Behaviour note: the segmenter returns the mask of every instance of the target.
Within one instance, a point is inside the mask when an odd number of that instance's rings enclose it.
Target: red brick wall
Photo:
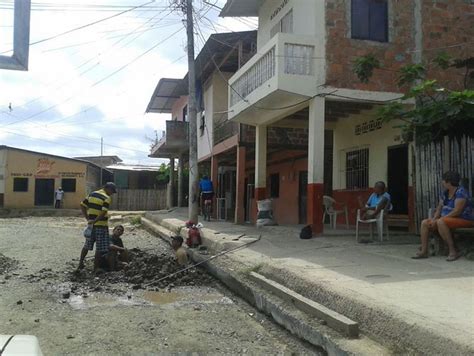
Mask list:
[[[308,146],[308,130],[299,128],[291,128],[269,127],[267,133],[267,141],[268,145],[285,145],[304,146]],[[243,125],[245,126],[241,134],[241,141],[247,143],[254,143],[256,138],[255,137],[255,127],[253,126]]]
[[[367,90],[399,92],[396,84],[397,76],[396,71],[402,66],[412,62],[412,55],[406,51],[414,48],[414,9],[413,1],[401,0],[392,0],[389,9],[389,16],[391,20],[389,24],[389,43],[384,43],[351,39],[349,30],[350,22],[350,15],[347,4],[351,0],[326,0],[327,56],[327,73],[326,84],[334,87]],[[355,59],[372,52],[380,61],[383,69],[374,71],[374,75],[368,84],[362,84],[353,72],[353,63]]]
[[[463,0],[423,0],[423,56],[424,60],[429,61],[441,52],[444,51],[455,58],[465,58],[474,56],[474,14],[474,2]],[[462,70],[453,68],[446,71],[431,70],[428,75],[433,78],[438,79],[442,84],[447,86],[452,89],[459,89],[463,87],[464,71]],[[444,49],[437,49],[454,45],[456,46]]]

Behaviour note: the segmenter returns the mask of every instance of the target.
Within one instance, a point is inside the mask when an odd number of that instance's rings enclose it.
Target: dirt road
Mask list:
[[[192,352],[218,354],[317,354],[316,350],[296,340],[202,272],[195,270],[197,284],[189,280],[155,290],[134,289],[145,283],[157,270],[145,265],[139,266],[145,276],[115,273],[96,277],[88,271],[78,275],[73,273],[83,241],[81,236],[83,221],[77,218],[43,218],[0,219],[0,334],[30,334],[38,336],[44,355],[73,354],[93,354],[102,355]],[[123,240],[128,248],[147,249],[148,263],[170,258],[170,251],[164,242],[142,230],[128,225]],[[159,269],[170,268],[167,264],[158,264]],[[87,268],[92,268],[90,259]]]

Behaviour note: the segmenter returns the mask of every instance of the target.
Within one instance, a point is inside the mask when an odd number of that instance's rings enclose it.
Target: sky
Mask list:
[[[169,7],[173,0],[157,0],[145,6],[117,15],[121,12],[150,1],[144,0],[32,0],[29,64],[29,71],[0,70],[0,144],[69,157],[101,155],[101,137],[104,143],[104,155],[119,155],[126,163],[145,164],[160,164],[161,160],[148,157],[150,146],[155,137],[165,129],[165,121],[172,118],[167,114],[145,114],[146,107],[159,79],[163,77],[182,78],[187,73],[186,38],[183,13]],[[194,0],[200,30],[206,39],[212,33],[256,29],[256,19],[218,18],[218,8],[204,4],[202,0]],[[0,0],[0,54],[8,55],[12,48],[13,24],[12,0]],[[63,35],[54,36],[114,15],[117,16]],[[196,36],[196,56],[204,42]],[[208,0],[221,8],[226,0]]]

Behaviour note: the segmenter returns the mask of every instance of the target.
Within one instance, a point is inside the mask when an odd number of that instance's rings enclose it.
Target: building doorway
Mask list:
[[[307,220],[307,201],[308,179],[308,172],[306,171],[300,171],[299,174],[299,189],[298,187],[299,192],[298,197],[299,219],[299,224],[306,224]]]
[[[408,214],[408,177],[409,173],[408,150],[408,145],[401,145],[397,146],[388,147],[388,166],[387,179],[388,191],[392,199],[393,208],[392,213],[395,214]]]
[[[55,183],[54,179],[35,179],[35,206],[53,206],[54,202],[54,183]]]

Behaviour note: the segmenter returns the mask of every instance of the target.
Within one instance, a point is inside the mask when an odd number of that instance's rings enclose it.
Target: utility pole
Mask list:
[[[197,142],[197,119],[196,96],[196,88],[194,52],[194,37],[193,14],[193,5],[192,0],[186,0],[187,32],[187,43],[188,65],[189,92],[188,103],[189,127],[189,201],[188,206],[189,210],[188,215],[189,221],[196,223],[198,222],[198,204],[199,194],[198,189],[199,179],[198,175]]]
[[[103,182],[103,137],[101,137],[101,150],[100,167],[100,186],[102,186]]]

